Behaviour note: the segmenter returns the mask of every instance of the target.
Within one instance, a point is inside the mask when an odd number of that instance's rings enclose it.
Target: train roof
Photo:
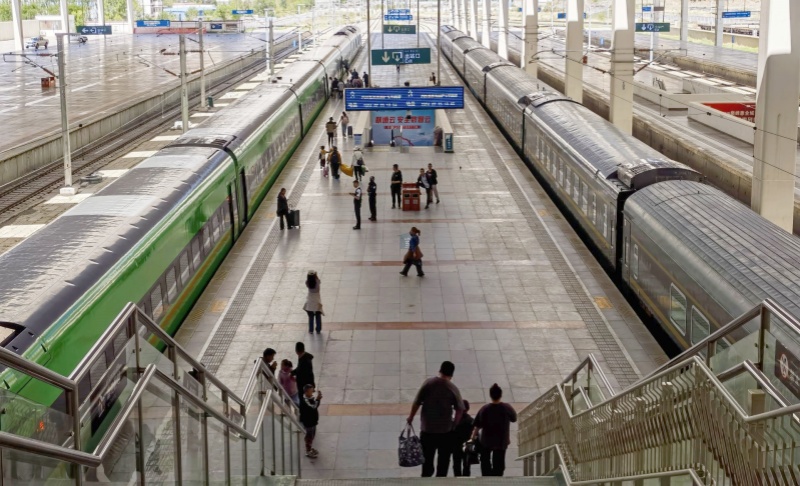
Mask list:
[[[720,303],[735,315],[748,309],[767,298],[771,298],[785,307],[794,315],[800,317],[800,240],[713,187],[691,181],[669,181],[650,186],[633,194],[626,203],[625,212],[653,241],[697,281],[705,285],[725,286],[735,292],[732,297]]]

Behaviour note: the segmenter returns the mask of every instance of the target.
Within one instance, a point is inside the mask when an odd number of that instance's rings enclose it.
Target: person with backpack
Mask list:
[[[329,121],[325,124],[325,128],[328,140],[328,147],[332,147],[335,136],[335,132],[337,125],[333,118],[334,117],[329,117]]]
[[[354,150],[351,164],[353,168],[353,174],[356,180],[360,182],[363,178],[364,174],[364,168],[365,166],[363,158],[363,153],[360,147],[356,146]]]
[[[349,118],[346,112],[343,111],[341,117],[340,115],[339,124],[341,127],[342,136],[343,138],[347,138],[347,130],[349,123]]]
[[[420,189],[424,189],[426,194],[426,204],[425,209],[427,209],[431,203],[431,184],[428,175],[425,171],[426,170],[421,168],[419,177],[418,175],[417,185]]]
[[[337,147],[334,146],[330,152],[328,156],[328,163],[329,163],[333,178],[338,180],[340,178],[339,174],[339,170],[341,163],[341,155],[338,151]]]

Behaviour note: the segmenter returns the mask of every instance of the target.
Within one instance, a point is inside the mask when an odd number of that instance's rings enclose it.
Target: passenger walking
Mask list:
[[[359,186],[359,181],[353,181],[353,185],[355,189],[350,195],[353,196],[354,208],[355,215],[356,219],[356,225],[352,228],[355,230],[360,230],[361,220],[362,189]]]
[[[364,72],[362,76],[365,89],[370,87],[369,82],[369,76],[367,72]]]
[[[369,220],[375,222],[376,220],[376,205],[377,185],[375,182],[375,177],[371,175],[368,185],[368,200],[369,204],[370,214]]]
[[[291,373],[293,366],[292,362],[287,359],[283,359],[281,363],[281,369],[278,376],[279,381],[282,387],[294,403],[299,406],[299,397],[296,379]]]
[[[351,163],[355,179],[360,182],[363,178],[364,174],[364,170],[365,164],[363,158],[363,153],[360,147],[356,146],[354,150]]]
[[[434,458],[438,455],[436,465],[436,477],[446,477],[452,452],[452,433],[454,426],[460,423],[465,407],[458,388],[451,382],[455,367],[451,361],[445,361],[441,364],[438,376],[427,379],[422,385],[414,400],[407,422],[411,424],[418,409],[422,406],[421,417],[421,433],[420,437],[423,453],[422,477],[431,477],[434,472]],[[456,414],[453,419],[453,410]]]
[[[392,173],[390,186],[392,199],[392,208],[395,209],[395,199],[397,202],[397,207],[402,208],[402,193],[401,195],[403,179],[402,173],[399,169],[397,164],[393,164],[393,173]]]
[[[330,86],[331,92],[330,94],[332,98],[337,96],[337,95],[339,88],[339,80],[335,77],[333,77],[331,81],[331,85]]]
[[[316,322],[316,332],[318,335],[321,331],[321,316],[324,315],[323,306],[321,299],[320,288],[321,282],[315,271],[312,270],[308,272],[305,284],[308,290],[306,303],[303,308],[307,313],[309,321],[309,333],[314,333],[314,322]]]
[[[412,264],[417,268],[417,277],[422,277],[425,275],[422,269],[422,259],[423,255],[419,247],[419,235],[421,234],[420,230],[413,226],[410,231],[411,238],[409,242],[409,248],[404,257],[403,261],[405,265],[400,274],[404,276],[408,276],[408,271]]]
[[[298,356],[298,364],[291,373],[296,379],[298,389],[303,389],[307,384],[315,385],[315,380],[312,361],[314,357],[305,351],[305,347],[303,342],[297,342],[295,348],[296,355]]]
[[[339,124],[341,127],[341,131],[343,139],[348,137],[347,136],[347,130],[349,123],[349,118],[346,112],[343,111],[341,117],[340,115]]]
[[[276,215],[278,216],[280,223],[280,230],[283,231],[284,229],[284,219],[290,230],[292,227],[288,218],[289,214],[289,208],[288,201],[285,188],[281,188],[277,198],[277,206]]]
[[[334,146],[330,152],[328,156],[328,160],[333,179],[340,179],[339,170],[341,163],[341,155],[338,151],[337,147]]]
[[[329,121],[326,123],[325,128],[327,134],[328,140],[328,146],[331,147],[333,146],[333,142],[335,137],[335,133],[337,125],[333,118],[334,117],[329,117]]]
[[[274,374],[277,368],[277,363],[275,360],[276,351],[272,348],[268,347],[263,351],[262,355],[262,359],[269,369]]]
[[[489,390],[491,403],[484,405],[475,416],[472,437],[473,442],[480,432],[480,451],[482,476],[503,476],[505,468],[505,459],[506,451],[510,443],[510,423],[517,421],[517,414],[511,405],[502,402],[502,390],[495,382]]]
[[[433,168],[431,163],[428,164],[428,169],[426,173],[431,187],[430,192],[431,190],[431,195],[435,196],[437,205],[441,201],[439,200],[438,185],[438,175],[437,171]]]
[[[420,173],[418,177],[417,184],[418,187],[425,190],[426,196],[426,204],[425,209],[427,209],[431,203],[431,186],[430,181],[427,174],[424,169],[420,168]]]
[[[435,72],[432,72],[430,77],[429,80],[431,84],[435,86],[437,83],[436,75]]]
[[[320,169],[324,171],[324,169],[326,165],[326,161],[327,155],[329,152],[326,150],[324,145],[320,147],[320,151],[318,155],[320,165]]]
[[[464,450],[465,443],[470,440],[473,428],[473,418],[469,415],[470,405],[468,401],[464,398],[463,402],[465,407],[464,413],[460,421],[456,426],[453,433],[454,437],[453,452],[453,466],[454,476],[459,477],[470,477],[471,469],[470,459]]]
[[[300,402],[300,421],[303,425],[305,429],[305,438],[306,456],[313,459],[318,457],[318,451],[313,448],[313,443],[316,433],[316,428],[319,422],[319,406],[323,397],[321,392],[317,392],[316,397],[314,397],[315,387],[313,384],[308,384],[303,387],[303,396]]]

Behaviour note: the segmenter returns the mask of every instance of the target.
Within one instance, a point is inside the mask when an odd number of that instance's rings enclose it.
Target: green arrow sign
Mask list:
[[[670,32],[670,23],[635,23],[635,32]]]
[[[383,25],[383,34],[416,34],[416,25]]]
[[[431,60],[430,48],[412,48],[410,49],[379,49],[371,51],[371,55],[372,65],[378,66],[383,65],[414,64],[430,64]]]

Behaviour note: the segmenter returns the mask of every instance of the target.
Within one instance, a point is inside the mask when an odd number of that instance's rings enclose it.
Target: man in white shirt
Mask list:
[[[359,186],[359,181],[353,181],[355,191],[349,194],[353,196],[354,210],[356,218],[356,225],[352,228],[355,230],[360,230],[361,220],[362,189]]]

